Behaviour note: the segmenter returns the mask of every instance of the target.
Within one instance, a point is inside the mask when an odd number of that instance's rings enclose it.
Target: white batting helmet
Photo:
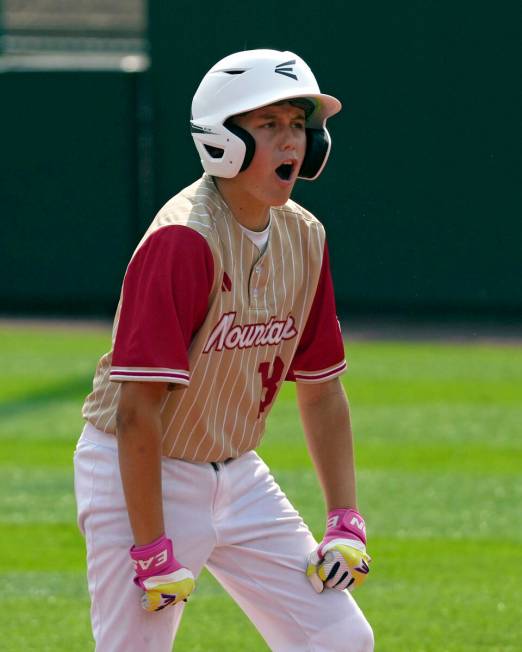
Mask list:
[[[331,144],[330,136],[325,126],[326,120],[341,109],[340,101],[329,95],[322,94],[310,67],[297,55],[288,51],[258,49],[231,54],[213,66],[203,78],[193,98],[192,107],[191,132],[205,172],[213,176],[231,178],[248,167],[253,157],[255,149],[255,140],[245,129],[226,121],[233,116],[285,100],[307,100],[310,108],[306,119],[307,149],[298,177],[311,180],[318,177],[325,165],[329,155]]]

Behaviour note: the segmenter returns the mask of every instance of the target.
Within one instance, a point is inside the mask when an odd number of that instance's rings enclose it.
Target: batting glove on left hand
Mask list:
[[[172,541],[164,535],[152,543],[144,546],[131,546],[130,555],[133,561],[136,574],[133,582],[145,592],[141,599],[142,607],[147,611],[151,612],[161,610],[170,605],[176,604],[182,600],[186,600],[195,587],[195,581],[192,572],[181,565],[174,556],[173,551]]]
[[[347,589],[351,591],[363,583],[369,571],[370,556],[366,552],[366,537],[364,520],[357,511],[350,509],[336,509],[328,512],[327,530],[321,543],[309,556],[306,573],[314,589],[319,593],[326,587],[338,590]]]

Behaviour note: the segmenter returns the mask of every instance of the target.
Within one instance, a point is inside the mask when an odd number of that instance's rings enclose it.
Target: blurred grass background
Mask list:
[[[360,506],[368,521],[370,552],[374,558],[371,579],[355,596],[375,629],[377,652],[519,652],[522,638],[522,505],[522,350],[515,344],[347,341],[350,368],[344,379],[351,403],[356,436]],[[80,405],[90,387],[97,358],[109,348],[110,330],[0,325],[0,356],[3,371],[0,389],[0,608],[0,649],[15,652],[28,650],[80,652],[93,649],[89,621],[83,542],[76,528],[71,455],[81,428]],[[261,452],[277,478],[317,535],[321,537],[324,515],[322,499],[304,447],[291,383],[285,385],[273,410]],[[175,649],[210,652],[224,650],[260,651],[268,649],[248,621],[208,574],[204,574],[185,614]]]

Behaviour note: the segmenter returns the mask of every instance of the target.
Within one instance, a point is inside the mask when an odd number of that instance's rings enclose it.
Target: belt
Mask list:
[[[236,459],[231,457],[219,463],[217,462],[210,462],[211,466],[213,467],[216,472],[219,471],[219,464],[224,464],[224,465],[228,464]]]

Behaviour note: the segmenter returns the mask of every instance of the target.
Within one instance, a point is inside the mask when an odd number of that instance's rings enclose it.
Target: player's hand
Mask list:
[[[170,605],[175,605],[181,601],[186,600],[195,587],[195,581],[192,572],[181,565],[174,556],[173,551],[172,541],[164,536],[145,546],[131,546],[130,555],[134,563],[135,577],[133,582],[144,591],[141,601],[142,607],[147,611],[151,612],[158,611]]]
[[[364,520],[354,509],[338,509],[328,512],[327,529],[321,544],[309,555],[306,574],[314,589],[319,593],[323,591],[325,587],[337,590],[347,589],[352,591],[363,583],[369,571],[370,556],[366,552],[366,537]]]

